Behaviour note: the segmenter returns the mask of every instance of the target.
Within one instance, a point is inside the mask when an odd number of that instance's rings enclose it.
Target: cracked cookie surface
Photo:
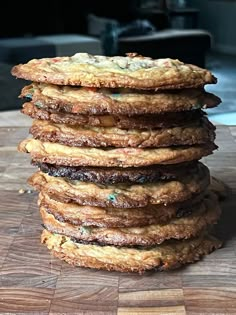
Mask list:
[[[41,109],[68,112],[66,113],[97,115],[109,114],[118,115],[126,115],[130,116],[144,114],[154,114],[170,112],[177,112],[187,110],[192,110],[215,107],[221,103],[221,99],[217,96],[202,89],[186,89],[159,91],[142,91],[130,89],[99,89],[84,87],[77,87],[50,85],[43,84],[39,85],[35,83],[24,87],[21,92],[19,97],[30,100],[36,106]]]
[[[214,84],[218,81],[210,71],[191,64],[186,64],[176,59],[165,58],[161,59],[154,59],[131,53],[126,56],[117,56],[111,57],[81,53],[77,53],[72,56],[49,58],[33,59],[26,63],[13,66],[11,74],[16,77],[31,81],[49,83],[61,85],[75,85],[93,87],[106,87],[110,88],[121,87],[126,87],[138,89],[155,89],[186,88],[203,86],[206,84]]]
[[[180,127],[187,124],[193,123],[199,120],[207,114],[200,109],[196,110],[183,111],[179,112],[170,112],[155,114],[145,114],[128,116],[122,115],[112,115],[107,114],[101,115],[88,115],[75,113],[75,114],[68,112],[58,110],[58,111],[51,109],[42,109],[36,106],[31,102],[27,102],[23,104],[21,112],[26,115],[34,119],[45,120],[50,121],[54,123],[72,125],[82,126],[107,127],[113,127],[123,129],[139,129],[143,130],[153,128],[161,128]]]
[[[70,180],[67,178],[56,177],[50,176],[39,171],[35,172],[28,180],[28,183],[36,189],[40,191],[44,191],[48,194],[55,197],[60,200],[66,202],[75,202],[81,205],[99,206],[104,207],[127,208],[144,207],[153,204],[168,204],[186,200],[192,198],[206,190],[210,182],[210,176],[208,168],[202,164],[196,173],[193,173],[179,178],[175,180],[163,181],[159,181],[154,183],[138,184],[131,185],[129,184],[124,184],[106,185]]]
[[[46,245],[48,249],[52,251],[53,255],[66,262],[75,266],[99,269],[111,271],[130,272],[135,272],[142,273],[145,271],[155,269],[160,271],[174,269],[188,263],[192,263],[199,260],[205,255],[209,254],[214,250],[222,246],[222,242],[214,237],[206,234],[203,234],[198,237],[191,239],[178,241],[174,240],[165,242],[160,245],[147,249],[145,247],[141,248],[132,248],[109,246],[101,246],[89,244],[82,244],[74,242],[68,237],[57,234],[53,234],[44,229],[41,236],[41,242]]]
[[[211,142],[205,144],[189,146],[173,146],[165,148],[110,148],[76,147],[71,147],[56,143],[49,142],[45,142],[35,139],[30,139],[28,138],[21,141],[18,146],[18,151],[21,152],[30,153],[31,159],[37,162],[68,166],[85,166],[108,167],[138,167],[156,164],[175,164],[189,161],[198,160],[205,156],[212,154],[218,147],[215,143]]]
[[[51,232],[64,235],[71,237],[77,241],[88,242],[88,243],[93,242],[104,245],[129,246],[151,246],[163,243],[165,240],[172,239],[186,239],[197,236],[202,232],[218,222],[221,212],[217,198],[214,194],[205,197],[194,212],[185,217],[175,218],[164,224],[154,224],[145,226],[121,227],[112,227],[114,228],[74,225],[55,218],[53,214],[48,213],[44,206],[40,206],[40,211],[44,227]]]
[[[60,201],[54,196],[52,199],[45,191],[39,193],[38,205],[43,207],[48,213],[53,215],[58,221],[63,222],[70,223],[74,225],[100,227],[120,227],[143,226],[153,224],[162,224],[167,222],[173,218],[178,218],[186,216],[190,214],[196,210],[203,198],[205,194],[201,194],[196,197],[186,201],[167,205],[150,205],[145,207],[129,208],[99,207],[89,206],[82,206],[75,203],[64,203]]]
[[[187,145],[202,144],[215,141],[215,126],[209,121],[207,117],[203,117],[200,121],[180,127],[166,128],[152,129],[141,131],[137,129],[122,129],[111,127],[92,127],[74,126],[62,124],[54,124],[54,123],[42,120],[34,120],[30,128],[30,132],[34,139],[38,139],[44,142],[51,142],[73,147],[110,147],[125,148],[129,147],[140,148],[151,148],[166,147],[180,145]]]
[[[116,167],[85,167],[76,166],[78,167],[68,166],[62,166],[54,164],[42,163],[34,161],[31,161],[31,164],[38,167],[42,172],[55,177],[65,177],[72,180],[77,180],[85,182],[91,182],[101,184],[115,184],[119,183],[134,184],[138,184],[151,183],[156,182],[162,180],[174,180],[189,174],[190,172],[192,173],[197,172],[200,162],[194,161],[193,162],[179,163],[175,165],[152,165],[144,167],[130,167],[126,168]]]

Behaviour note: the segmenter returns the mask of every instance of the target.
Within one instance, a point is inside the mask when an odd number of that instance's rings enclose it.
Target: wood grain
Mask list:
[[[36,169],[30,165],[30,159],[28,155],[16,152],[18,141],[28,136],[28,126],[11,128],[5,127],[0,128],[0,238],[0,314],[85,314],[94,315],[111,314],[125,315],[140,314],[144,315],[153,314],[212,314],[236,314],[236,213],[235,209],[236,199],[236,126],[229,127],[217,126],[217,143],[220,147],[214,154],[203,159],[215,177],[225,182],[229,188],[229,198],[222,203],[223,215],[216,228],[216,232],[224,242],[224,246],[198,262],[170,272],[149,272],[143,275],[117,273],[85,269],[72,267],[51,256],[46,247],[40,244],[41,220],[36,202],[37,194],[27,185],[26,180]],[[24,189],[26,193],[20,194],[19,189]]]

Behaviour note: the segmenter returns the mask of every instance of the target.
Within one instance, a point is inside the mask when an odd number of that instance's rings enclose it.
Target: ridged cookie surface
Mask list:
[[[75,202],[81,205],[85,205],[106,207],[125,208],[145,207],[151,204],[167,204],[186,200],[191,198],[206,190],[210,182],[210,177],[208,168],[203,165],[198,169],[198,172],[190,174],[177,180],[161,181],[154,183],[139,184],[133,185],[127,184],[105,185],[70,180],[66,178],[56,177],[50,176],[39,171],[30,176],[27,182],[36,189],[40,191],[44,191],[48,194],[56,197],[56,198],[65,202]]]
[[[53,234],[44,229],[41,236],[41,242],[46,245],[48,249],[52,251],[53,255],[66,262],[75,266],[106,270],[110,271],[131,272],[135,272],[142,273],[148,270],[156,269],[161,271],[178,268],[185,264],[197,261],[214,250],[222,246],[222,242],[212,236],[206,235],[205,234],[193,239],[168,241],[160,245],[148,249],[144,248],[132,248],[109,246],[101,246],[89,244],[82,244],[74,242],[68,237],[57,234]]]
[[[33,136],[33,138],[38,139],[44,142],[52,142],[74,147],[113,147],[122,148],[131,147],[138,148],[167,147],[175,145],[187,145],[202,144],[215,141],[215,126],[209,121],[207,117],[203,117],[200,121],[180,127],[167,128],[151,129],[142,131],[138,129],[122,129],[111,127],[92,127],[74,126],[62,124],[57,124],[43,120],[34,120],[30,129],[30,132]]]
[[[45,142],[35,139],[29,139],[29,138],[20,142],[17,149],[21,152],[30,153],[31,158],[36,162],[45,163],[68,166],[88,166],[111,167],[138,167],[156,164],[173,164],[201,159],[203,157],[212,154],[215,149],[217,149],[217,145],[211,142],[205,144],[190,146],[173,146],[165,148],[104,148],[82,147],[72,147],[50,142]]]
[[[214,224],[216,224],[220,216],[221,212],[217,198],[214,194],[206,198],[201,202],[193,213],[185,217],[173,219],[165,224],[154,224],[145,226],[103,228],[101,227],[86,226],[76,225],[56,219],[53,214],[48,213],[46,209],[42,206],[40,207],[40,211],[44,227],[49,231],[53,233],[56,233],[71,237],[80,242],[93,242],[105,245],[128,246],[151,246],[163,243],[165,240],[172,239],[185,239],[197,236],[202,232]]]
[[[186,64],[178,60],[169,58],[161,59],[152,59],[148,57],[140,56],[132,53],[127,56],[117,56],[111,57],[95,55],[91,55],[86,53],[76,53],[75,55],[62,57],[36,59],[32,59],[28,63],[15,65],[11,70],[12,75],[17,77],[32,81],[49,83],[61,85],[75,85],[93,87],[107,87],[111,88],[120,87],[143,89],[159,89],[184,88],[204,86],[206,84],[217,83],[216,79],[210,71],[191,64]]]
[[[79,166],[75,167],[71,166],[62,166],[54,164],[42,163],[34,161],[31,161],[31,164],[38,167],[41,171],[51,176],[58,177],[66,177],[72,180],[77,180],[85,182],[91,182],[101,184],[115,184],[119,183],[134,184],[138,184],[151,183],[156,182],[162,180],[172,180],[176,179],[181,178],[186,175],[197,172],[200,162],[194,161],[192,162],[180,163],[173,165],[152,165],[144,167],[130,167],[126,168],[116,167],[93,167]]]
[[[43,207],[47,213],[52,214],[55,218],[61,222],[66,222],[75,225],[85,226],[110,227],[120,227],[143,226],[151,224],[162,224],[167,222],[173,218],[179,218],[188,215],[196,210],[198,205],[202,200],[205,194],[201,194],[195,198],[182,202],[165,205],[151,205],[140,208],[118,208],[110,207],[106,208],[102,207],[86,206],[82,206],[75,203],[64,203],[59,201],[56,197],[52,198],[45,192],[40,192],[38,200],[38,205]]]
[[[38,85],[34,83],[23,88],[20,94],[20,98],[26,98],[39,108],[48,110],[61,111],[77,114],[87,114],[94,115],[111,114],[128,115],[128,116],[144,114],[153,114],[169,112],[175,112],[187,110],[191,110],[203,108],[214,107],[221,103],[221,99],[217,96],[202,89],[187,89],[156,91],[145,91],[141,92],[136,90],[124,89],[99,89],[80,87],[61,86],[42,84]]]
[[[75,114],[63,111],[58,111],[51,109],[42,109],[38,107],[31,102],[27,102],[23,104],[21,111],[24,114],[29,116],[34,119],[45,120],[50,121],[54,123],[65,124],[70,125],[102,127],[114,127],[122,129],[140,129],[161,128],[165,128],[181,126],[198,121],[207,113],[199,109],[195,110],[184,111],[178,112],[170,112],[155,114],[147,114],[127,116],[123,115],[113,115],[105,114],[103,115]]]

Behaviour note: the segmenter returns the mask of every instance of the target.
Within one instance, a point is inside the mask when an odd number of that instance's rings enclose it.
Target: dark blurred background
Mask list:
[[[2,18],[0,20],[0,91],[2,100],[0,104],[0,110],[8,110],[19,108],[20,104],[16,97],[24,82],[11,77],[10,72],[12,65],[27,61],[33,58],[50,57],[57,55],[71,55],[77,52],[86,52],[94,54],[117,55],[124,55],[128,52],[134,52],[155,58],[162,58],[167,57],[174,58],[208,68],[218,77],[218,84],[214,86],[209,86],[209,90],[221,96],[224,104],[215,109],[211,109],[211,114],[223,119],[223,124],[228,120],[236,123],[235,110],[236,94],[235,90],[236,68],[236,0],[117,0],[108,1],[102,0],[54,1],[43,1],[33,2],[27,1],[5,2],[1,7]]]
[[[100,0],[80,0],[73,2],[67,2],[59,0],[51,0],[47,1],[44,0],[35,2],[33,6],[31,1],[17,1],[13,3],[10,1],[4,1],[4,5],[1,6],[1,13],[4,19],[0,18],[0,38],[16,37],[21,36],[34,36],[38,35],[67,33],[88,34],[88,15],[92,13],[101,17],[108,17],[112,19],[116,19],[122,22],[129,22],[135,19],[143,17],[150,18],[158,29],[170,26],[166,21],[170,12],[171,23],[176,22],[176,18],[168,9],[178,8],[184,10],[184,8],[191,8],[196,11],[192,13],[193,20],[195,15],[197,21],[196,26],[210,31],[213,35],[217,45],[222,47],[223,45],[228,47],[236,44],[235,28],[236,4],[236,0],[131,0],[114,0],[110,1]],[[181,17],[190,20],[191,13],[183,13]],[[184,26],[191,27],[190,23]],[[156,13],[159,8],[160,12]]]

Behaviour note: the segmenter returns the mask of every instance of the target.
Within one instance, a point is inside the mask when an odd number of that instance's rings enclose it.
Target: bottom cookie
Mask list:
[[[194,262],[200,260],[204,256],[221,247],[222,242],[212,236],[203,234],[197,238],[178,241],[167,241],[160,245],[149,248],[136,247],[132,248],[109,246],[103,246],[77,243],[73,241],[68,237],[61,235],[51,233],[45,229],[42,233],[41,238],[41,242],[45,244],[51,250],[53,255],[66,262],[75,266],[112,271],[129,272],[135,272],[142,273],[148,270],[156,269],[161,271],[178,268],[185,264]]]

